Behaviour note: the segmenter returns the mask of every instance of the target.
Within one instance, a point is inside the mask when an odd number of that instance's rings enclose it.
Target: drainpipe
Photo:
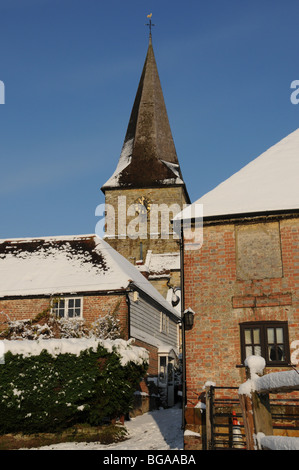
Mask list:
[[[184,312],[185,311],[184,304],[184,273],[184,239],[183,226],[183,222],[181,219],[180,243],[180,263],[181,285],[181,319],[182,341],[182,369],[183,367],[182,374],[182,424],[181,426],[183,430],[185,427],[185,416],[186,394],[186,362],[185,335]]]
[[[131,313],[131,304],[129,294],[130,290],[129,292],[126,292],[126,301],[128,309],[127,316],[127,323],[128,339],[132,338],[131,337],[131,321],[130,317]]]

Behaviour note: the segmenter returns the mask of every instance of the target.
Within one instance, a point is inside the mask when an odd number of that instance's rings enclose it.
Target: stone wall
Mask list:
[[[151,250],[155,253],[162,253],[179,251],[179,247],[178,238],[172,236],[172,230],[171,219],[183,208],[186,201],[182,187],[166,187],[164,188],[147,188],[115,190],[107,190],[105,194],[105,204],[114,208],[112,212],[108,209],[106,218],[107,236],[106,241],[126,258],[134,264],[137,260],[145,259],[147,251]],[[147,223],[143,225],[134,224],[134,230],[138,236],[134,239],[127,236],[131,223],[138,217],[138,213],[128,214],[128,207],[134,207],[140,197],[144,197],[152,203],[151,208],[147,215]],[[169,220],[166,226],[169,230],[170,236],[166,233],[161,234],[161,212],[157,211],[157,219],[154,216],[154,205],[157,205],[159,209],[165,209],[165,220]],[[110,227],[115,228],[115,236],[109,236]],[[156,221],[158,219],[157,231],[152,229],[156,226]]]

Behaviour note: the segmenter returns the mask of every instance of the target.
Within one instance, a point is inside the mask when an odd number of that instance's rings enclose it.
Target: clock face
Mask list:
[[[145,214],[150,211],[151,206],[151,202],[148,197],[142,196],[135,201],[135,206],[136,212],[140,213]]]

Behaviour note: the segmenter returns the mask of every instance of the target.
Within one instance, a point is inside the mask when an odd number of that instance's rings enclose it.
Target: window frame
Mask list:
[[[73,320],[82,319],[83,317],[83,297],[77,296],[75,297],[62,297],[57,299],[53,299],[52,303],[51,312],[51,313],[56,315],[58,319],[64,319]],[[80,308],[80,314],[78,315],[69,316],[69,309],[71,308],[76,309],[75,304],[74,307],[69,307],[69,302],[72,301],[77,301],[75,300],[80,300],[80,307],[77,307],[77,309]],[[59,303],[63,301],[64,303],[64,315],[62,316],[59,315],[59,310],[62,310],[62,308],[59,308]],[[58,303],[58,307],[53,306],[56,303]]]
[[[252,338],[253,329],[260,329],[260,340],[261,356],[266,360],[266,366],[271,367],[284,367],[290,364],[290,350],[289,346],[288,321],[261,321],[257,322],[252,321],[248,322],[244,322],[239,324],[240,330],[241,354],[241,360],[243,365],[246,358],[246,353],[245,330],[251,330],[251,336]],[[281,361],[277,360],[271,360],[268,356],[268,347],[272,344],[278,345],[283,344],[284,348],[285,356],[285,360]],[[279,343],[277,341],[273,343],[268,343],[267,332],[267,328],[274,328],[275,332],[277,328],[282,328],[283,332],[283,343]],[[250,343],[254,345],[259,343]]]
[[[169,334],[169,316],[164,312],[160,312],[160,333],[167,335]]]

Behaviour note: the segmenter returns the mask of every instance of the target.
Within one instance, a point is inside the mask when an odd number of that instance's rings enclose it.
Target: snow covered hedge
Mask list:
[[[0,433],[19,432],[28,433],[57,431],[78,423],[101,424],[105,418],[111,419],[128,412],[132,404],[134,391],[146,372],[148,358],[147,351],[123,340],[103,340],[89,338],[87,339],[64,339],[4,341],[4,364],[0,364]]]

